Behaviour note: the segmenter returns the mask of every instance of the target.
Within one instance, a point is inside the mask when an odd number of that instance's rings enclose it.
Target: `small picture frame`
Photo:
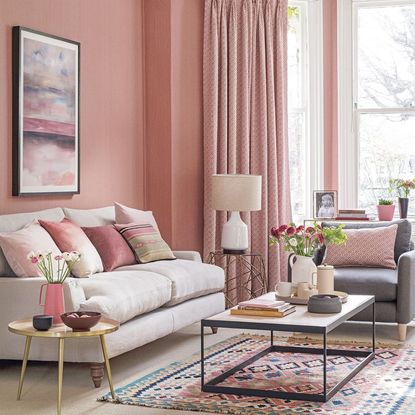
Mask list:
[[[313,195],[313,215],[315,219],[334,219],[337,215],[338,210],[337,197],[337,191],[333,190],[314,190]]]

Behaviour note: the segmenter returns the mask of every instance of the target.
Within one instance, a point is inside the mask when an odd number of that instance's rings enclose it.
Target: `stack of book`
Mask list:
[[[340,210],[338,211],[338,215],[335,220],[344,221],[348,220],[353,221],[362,221],[369,220],[369,216],[368,215],[364,209],[349,209],[345,210]]]
[[[290,304],[283,301],[269,300],[258,298],[250,300],[239,303],[237,307],[231,309],[230,313],[234,315],[263,316],[261,317],[283,317],[292,313],[296,311],[295,305]]]

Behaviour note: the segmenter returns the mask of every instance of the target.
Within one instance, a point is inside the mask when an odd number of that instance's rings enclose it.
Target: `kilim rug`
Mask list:
[[[292,414],[381,415],[408,415],[415,414],[415,348],[388,345],[377,349],[376,357],[327,403],[319,403],[206,393],[200,391],[200,363],[199,354],[155,371],[127,385],[116,390],[117,400],[113,401],[109,393],[98,400],[147,407],[209,412],[219,414],[278,415]],[[292,391],[308,393],[319,393],[322,389],[322,356],[309,354],[271,353],[251,364],[224,381],[221,385]],[[206,349],[205,382],[245,360],[269,345],[269,337],[259,335],[243,334],[231,338]],[[342,356],[328,356],[328,381],[329,387],[344,377],[361,359]],[[278,338],[274,344],[282,344],[288,340],[292,345],[311,346],[318,344],[315,340],[284,339]],[[366,344],[352,343],[347,345],[343,343],[335,348],[345,348],[366,349]]]

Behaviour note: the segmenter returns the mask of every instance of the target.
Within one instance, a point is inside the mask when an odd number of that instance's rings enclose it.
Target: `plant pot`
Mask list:
[[[40,291],[39,300],[39,305],[44,306],[44,314],[47,315],[53,316],[53,325],[63,324],[61,317],[61,314],[65,313],[64,299],[63,284],[59,283],[51,284],[42,284]],[[43,289],[46,285],[45,303],[42,303],[42,297]]]
[[[399,197],[399,210],[400,218],[403,219],[407,218],[409,203],[409,198],[403,198]]]
[[[391,221],[393,218],[395,209],[395,205],[377,205],[377,207],[378,217],[379,221]]]

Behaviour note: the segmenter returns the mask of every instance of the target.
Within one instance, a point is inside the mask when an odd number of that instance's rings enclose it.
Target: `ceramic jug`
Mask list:
[[[42,284],[40,291],[39,300],[39,305],[44,306],[44,314],[47,315],[53,316],[53,325],[63,324],[60,316],[65,312],[64,299],[63,284],[59,283],[55,284]],[[45,303],[42,303],[42,297],[43,289],[46,285]]]
[[[289,259],[289,263],[291,268],[291,281],[295,287],[300,282],[307,282],[310,288],[313,284],[313,273],[315,273],[317,269],[312,257],[296,255],[292,255]]]

